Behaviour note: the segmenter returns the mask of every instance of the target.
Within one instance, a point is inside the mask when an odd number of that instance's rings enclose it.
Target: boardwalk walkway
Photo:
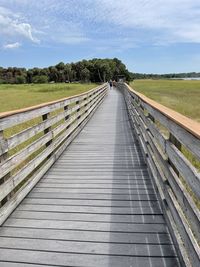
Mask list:
[[[4,224],[0,231],[0,267],[72,266],[81,266],[124,267],[128,266],[137,267],[174,267],[179,266],[173,244],[166,225],[150,178],[138,144],[133,135],[130,127],[123,97],[119,91],[111,90],[103,103],[83,130],[43,178]]]

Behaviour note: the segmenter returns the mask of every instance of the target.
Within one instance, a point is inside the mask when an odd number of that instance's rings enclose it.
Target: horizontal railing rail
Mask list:
[[[108,87],[106,83],[100,86],[82,94],[32,107],[10,112],[0,113],[0,225],[1,225],[52,165],[87,122],[104,98],[107,93]]]
[[[163,106],[141,94],[135,91],[125,83],[118,83],[117,87],[123,91],[128,111],[133,128],[139,140],[156,189],[158,193],[163,210],[183,266],[191,266],[196,267],[200,266],[200,213],[199,209],[200,203],[200,175],[198,167],[200,164],[200,124],[187,118],[184,116],[170,109]],[[191,164],[194,160],[197,165]]]

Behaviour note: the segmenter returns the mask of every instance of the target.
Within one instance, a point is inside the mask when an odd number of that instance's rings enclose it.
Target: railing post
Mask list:
[[[169,141],[173,144],[181,151],[181,144],[175,136],[174,136],[171,132],[169,136]]]
[[[155,123],[155,119],[149,112],[147,117],[154,123]]]
[[[170,132],[169,136],[169,140],[172,144],[176,146],[177,149],[181,151],[181,146],[182,146],[181,144],[174,135]],[[178,176],[179,176],[179,172],[173,163],[169,158],[168,160],[169,164],[170,164],[177,175]]]
[[[3,153],[0,156],[0,163],[3,163],[8,157],[8,152],[3,152],[4,149],[6,144],[6,140],[5,140],[3,131],[0,131],[0,147],[1,145],[3,149],[2,150]],[[0,203],[0,207],[4,205],[11,197],[13,193],[12,191],[11,193],[4,198]],[[5,176],[0,179],[0,185],[2,184],[8,180],[10,176],[10,172],[5,175]]]
[[[67,106],[64,106],[64,110],[65,112],[69,111],[69,105],[65,105]],[[69,114],[65,116],[65,121],[67,121],[69,119],[70,115]],[[71,126],[69,125],[71,124],[67,125],[66,129],[67,129]]]
[[[49,118],[50,117],[50,113],[45,113],[47,114],[42,115],[42,119],[43,121],[47,121]],[[46,134],[51,131],[51,126],[49,127],[44,130],[44,134]],[[47,147],[52,143],[52,139],[46,143],[46,147]]]
[[[80,103],[79,99],[77,102],[76,100],[76,105],[79,105]],[[77,120],[82,116],[80,115],[78,115]],[[77,114],[80,110],[80,109],[79,107],[77,110]]]
[[[88,96],[86,96],[83,101],[87,101],[87,102],[84,106],[85,110],[85,113],[87,113],[87,108],[86,107],[88,106]]]
[[[67,104],[65,107],[64,105],[64,111],[67,112],[69,108]],[[65,121],[68,120],[69,116],[70,115],[66,115],[65,117]]]
[[[45,113],[47,114],[42,115],[42,119],[43,121],[47,121],[49,119],[50,115],[50,113]],[[51,126],[47,128],[44,130],[44,135],[50,132],[51,130]],[[51,139],[51,140],[47,142],[45,146],[47,147],[50,146],[51,142],[52,144],[53,139]],[[52,153],[48,155],[47,158],[48,160],[52,155]]]

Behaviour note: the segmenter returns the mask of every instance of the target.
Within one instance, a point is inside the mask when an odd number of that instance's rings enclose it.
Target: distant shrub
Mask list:
[[[0,84],[7,84],[6,80],[0,78]]]
[[[26,79],[25,76],[21,75],[20,76],[16,76],[16,83],[18,84],[22,84],[26,83]]]
[[[48,83],[48,77],[45,75],[39,75],[41,76],[38,75],[36,76],[34,76],[32,82],[35,83]]]

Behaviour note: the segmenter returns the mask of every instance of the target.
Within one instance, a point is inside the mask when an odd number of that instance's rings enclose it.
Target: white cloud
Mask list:
[[[0,33],[9,36],[20,36],[34,42],[44,41],[46,43],[50,43],[54,42],[67,44],[80,43],[92,40],[104,40],[105,46],[107,41],[107,36],[113,35],[121,40],[124,46],[124,38],[127,38],[136,45],[142,42],[150,44],[159,44],[182,43],[186,42],[195,43],[200,43],[200,0],[116,0],[46,0],[40,1],[12,0],[12,5],[6,0],[1,0],[1,2],[6,8],[0,8],[0,15],[3,16],[3,23],[0,17]],[[120,40],[118,45],[120,48]]]
[[[200,43],[200,0],[127,0],[97,0],[96,5],[95,12],[90,14],[91,17],[95,16],[98,20],[102,20],[110,24],[111,23],[121,28],[130,29],[137,29],[141,31],[152,31],[151,34],[153,41],[163,39],[163,41],[176,42],[183,42]]]
[[[17,37],[18,38],[22,38],[26,39],[35,43],[39,43],[39,40],[35,37],[33,35],[33,31],[32,26],[28,23],[20,21],[21,20],[19,15],[6,8],[0,7],[0,35],[4,37],[6,39],[13,40]]]
[[[3,45],[3,49],[15,49],[20,47],[22,45],[18,42],[14,42],[16,43],[10,43]]]

